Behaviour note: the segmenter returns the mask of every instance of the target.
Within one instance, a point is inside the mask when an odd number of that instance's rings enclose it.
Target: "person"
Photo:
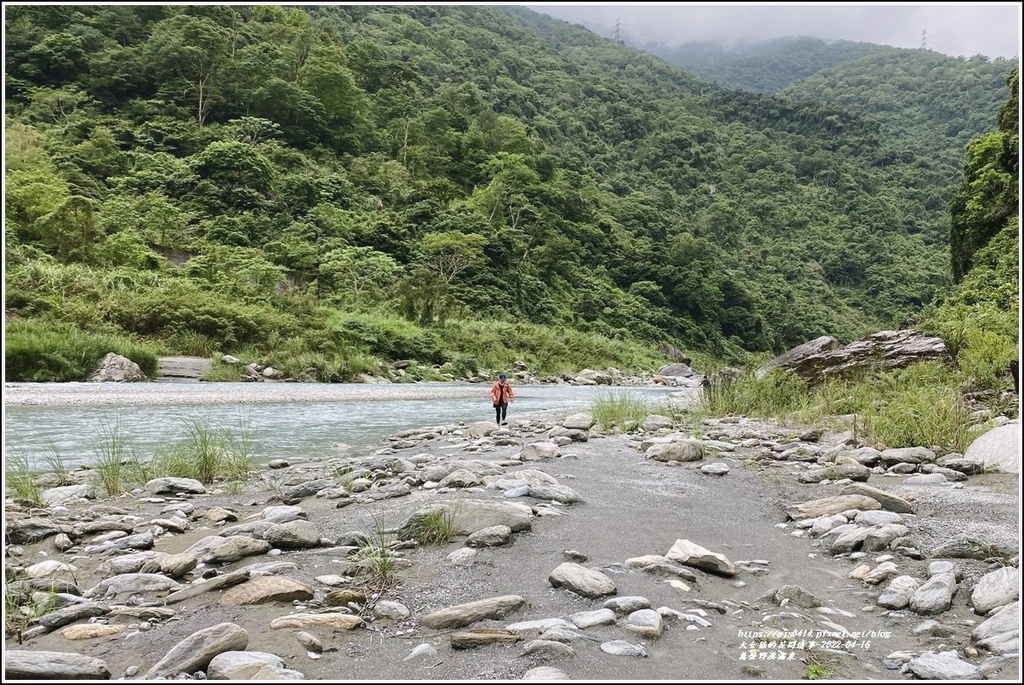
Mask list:
[[[506,415],[508,406],[514,399],[514,392],[510,384],[508,383],[506,374],[501,373],[491,389],[491,395],[492,403],[496,413],[496,421],[498,425],[507,425]]]

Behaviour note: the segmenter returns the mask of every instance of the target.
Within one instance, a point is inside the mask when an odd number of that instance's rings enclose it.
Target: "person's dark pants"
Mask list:
[[[496,413],[496,421],[499,426],[506,418],[508,403],[506,402],[493,405],[495,409]]]

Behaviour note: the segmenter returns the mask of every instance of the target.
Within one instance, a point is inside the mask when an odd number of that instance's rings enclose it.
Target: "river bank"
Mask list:
[[[506,429],[485,422],[429,426],[401,433],[356,456],[276,462],[237,491],[158,482],[122,498],[60,502],[39,509],[6,502],[8,579],[39,575],[62,590],[36,599],[65,605],[21,626],[22,644],[8,634],[6,651],[34,651],[36,667],[55,669],[67,658],[115,678],[170,677],[175,667],[210,675],[259,673],[319,680],[517,680],[522,678],[608,680],[793,680],[815,673],[828,678],[890,680],[974,676],[1018,680],[1015,640],[994,632],[1018,606],[1019,484],[1014,474],[950,472],[956,455],[870,453],[861,447],[854,467],[849,436],[731,417],[684,425],[681,417],[648,417],[643,434],[606,434],[586,416],[558,413],[512,420]],[[408,534],[413,514],[446,502],[458,531],[448,543],[415,542]],[[992,601],[988,578],[1001,569],[1016,585]],[[864,486],[861,499],[829,500]],[[683,539],[706,549],[681,555]]]

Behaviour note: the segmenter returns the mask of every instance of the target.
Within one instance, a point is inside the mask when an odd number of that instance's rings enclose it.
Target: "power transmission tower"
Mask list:
[[[622,45],[625,43],[621,38],[621,18],[617,18],[614,30],[614,39],[617,44]]]
[[[921,50],[927,50],[927,30],[926,28],[922,30],[921,37]]]

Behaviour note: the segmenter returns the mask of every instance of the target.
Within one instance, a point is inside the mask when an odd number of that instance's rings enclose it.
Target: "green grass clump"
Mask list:
[[[22,453],[8,454],[4,461],[4,481],[6,490],[14,496],[36,505],[42,505],[41,489],[35,482],[35,473],[30,467],[27,456]]]
[[[425,545],[434,544],[442,545],[451,542],[455,535],[455,523],[457,511],[446,508],[438,508],[433,510],[420,514],[413,520],[409,529],[412,538]]]
[[[234,429],[212,424],[203,418],[193,417],[184,421],[182,438],[160,452],[154,457],[150,469],[155,476],[166,476],[192,478],[206,485],[222,480],[237,486],[249,478],[253,469],[249,418],[240,418],[238,427]]]
[[[590,411],[595,421],[606,428],[618,428],[627,432],[635,430],[642,425],[649,411],[649,407],[647,403],[633,393],[626,391],[607,391],[599,394],[591,403]]]
[[[133,484],[142,483],[145,479],[145,469],[134,448],[129,430],[118,417],[101,425],[99,442],[93,447],[94,457],[92,468],[98,482],[110,496],[117,496]]]

